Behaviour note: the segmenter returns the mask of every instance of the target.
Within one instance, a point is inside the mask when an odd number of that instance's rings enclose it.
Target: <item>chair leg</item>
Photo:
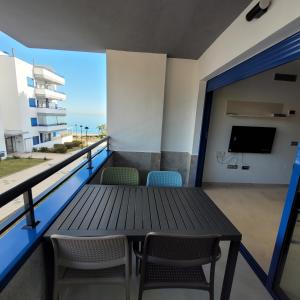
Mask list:
[[[126,294],[126,300],[130,300],[130,284],[129,280],[126,280],[126,284],[125,288],[126,292],[125,290]]]
[[[214,300],[214,289],[213,288],[209,290],[210,298],[210,300]]]
[[[142,300],[143,292],[143,290],[140,285],[139,291],[138,300]]]
[[[132,272],[132,249],[133,245],[130,241],[129,244],[129,273],[131,276]]]
[[[57,285],[58,284],[54,283],[53,294],[53,300],[59,300],[59,291],[58,290]]]
[[[139,274],[139,264],[140,262],[138,257],[136,257],[136,276],[140,275]]]

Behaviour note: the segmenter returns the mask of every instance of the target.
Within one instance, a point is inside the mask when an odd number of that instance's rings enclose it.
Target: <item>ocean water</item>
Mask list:
[[[101,115],[89,114],[79,114],[71,113],[71,112],[67,114],[66,119],[68,127],[68,128],[72,129],[75,134],[76,128],[75,124],[79,125],[77,126],[78,134],[80,131],[80,125],[83,125],[83,127],[89,127],[88,133],[94,133],[92,134],[98,133],[97,125],[98,126],[102,124],[106,124],[106,116]]]

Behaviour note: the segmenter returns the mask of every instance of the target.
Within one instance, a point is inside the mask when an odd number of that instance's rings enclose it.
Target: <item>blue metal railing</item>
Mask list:
[[[0,259],[0,293],[14,275],[39,244],[45,232],[53,222],[82,188],[87,183],[93,178],[113,153],[109,149],[109,136],[80,151],[71,157],[41,173],[36,175],[4,193],[0,195],[0,208],[20,195],[24,195],[24,201],[26,205],[18,210],[1,224],[0,247],[0,257],[6,259]],[[87,154],[87,159],[79,164],[72,171],[35,198],[33,200],[31,190],[34,186],[85,154]],[[106,142],[105,146],[92,155],[92,150]]]
[[[93,168],[92,163],[92,159],[96,154],[92,155],[92,150],[107,141],[106,149],[109,150],[109,137],[106,137],[95,143],[90,146],[83,149],[65,160],[21,183],[11,189],[0,194],[0,208],[9,203],[19,196],[23,195],[24,199],[24,206],[20,209],[7,221],[0,223],[0,235],[4,232],[13,224],[17,221],[24,216],[26,216],[27,222],[27,226],[31,228],[35,227],[37,223],[35,219],[34,208],[48,195],[44,195],[41,197],[37,197],[34,201],[32,195],[32,188],[47,178],[60,170],[82,156],[87,154],[87,161],[83,164],[88,164],[88,168],[91,169]],[[75,168],[64,180],[66,180],[76,172],[77,168]],[[58,186],[56,185],[46,194],[50,194],[49,193]],[[81,163],[78,167],[82,167]],[[60,181],[59,184],[63,184]]]

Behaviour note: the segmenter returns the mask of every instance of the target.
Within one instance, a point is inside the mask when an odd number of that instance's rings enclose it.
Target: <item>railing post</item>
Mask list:
[[[92,169],[93,168],[92,163],[92,156],[91,149],[87,154],[88,165],[88,169]]]
[[[107,143],[107,151],[109,151],[110,145],[109,143],[110,139],[108,136]]]
[[[24,206],[26,210],[29,209],[29,210],[26,214],[26,224],[25,228],[34,228],[39,222],[38,223],[35,219],[34,207],[33,203],[32,192],[31,187],[30,189],[23,193],[24,202]]]

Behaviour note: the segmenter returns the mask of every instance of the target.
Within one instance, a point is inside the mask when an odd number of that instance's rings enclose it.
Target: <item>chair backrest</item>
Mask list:
[[[139,174],[138,170],[134,168],[124,167],[110,167],[103,169],[101,177],[101,184],[112,185],[130,185],[135,186],[139,185]]]
[[[156,263],[156,264],[186,267],[198,266],[214,262],[217,258],[220,238],[216,235],[200,236],[193,236],[175,235],[156,233],[149,233],[146,237],[144,247],[144,253],[143,253],[145,262]]]
[[[128,244],[126,236],[119,235],[100,237],[76,237],[60,235],[52,235],[51,239],[54,249],[55,265],[58,266],[87,270],[108,268],[121,265],[125,265],[128,260]]]
[[[182,186],[182,178],[180,173],[176,171],[152,171],[148,173],[147,180],[147,186],[170,187],[178,187]]]

